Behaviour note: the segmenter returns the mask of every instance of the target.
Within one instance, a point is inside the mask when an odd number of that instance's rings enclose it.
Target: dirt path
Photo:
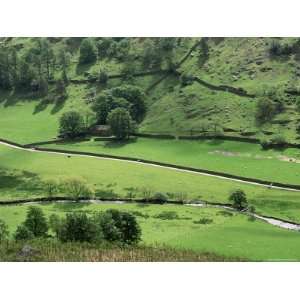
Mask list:
[[[260,186],[268,188],[283,190],[289,191],[300,192],[300,188],[293,188],[278,186],[275,184],[270,185],[251,181],[244,179],[240,179],[230,178],[225,176],[211,174],[207,172],[201,171],[194,171],[184,167],[180,166],[180,168],[175,166],[165,166],[155,162],[146,162],[131,160],[124,158],[102,157],[98,155],[86,154],[79,154],[67,152],[63,152],[62,150],[57,151],[53,150],[42,150],[35,148],[29,148],[12,144],[8,142],[0,141],[0,144],[13,148],[25,151],[32,152],[46,153],[51,154],[67,156],[72,157],[72,156],[77,157],[87,157],[96,159],[118,161],[124,161],[130,163],[149,166],[155,167],[172,170],[179,172],[189,173],[213,177],[218,178],[225,180],[229,180],[237,182]]]

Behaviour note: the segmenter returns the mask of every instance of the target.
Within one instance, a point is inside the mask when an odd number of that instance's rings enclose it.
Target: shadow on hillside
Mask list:
[[[89,63],[87,64],[77,64],[76,69],[76,75],[84,75],[84,73],[89,71],[90,67],[95,63]]]
[[[9,170],[1,169],[0,172],[0,188],[7,189],[11,189],[21,191],[32,192],[41,191],[42,189],[42,182],[37,174],[30,172],[25,171]]]
[[[45,110],[47,107],[49,103],[47,101],[43,100],[41,100],[35,107],[33,114],[36,114]]]
[[[62,108],[63,110],[64,104],[65,106],[66,100],[67,98],[63,99],[60,99],[55,101],[55,104],[51,111],[51,114],[55,114],[58,113]]]
[[[17,104],[18,102],[22,102],[26,101],[30,102],[31,101],[35,101],[39,99],[39,97],[37,94],[30,92],[19,93],[21,92],[6,91],[8,92],[1,92],[0,103],[3,103],[3,106],[6,107],[13,106]]]

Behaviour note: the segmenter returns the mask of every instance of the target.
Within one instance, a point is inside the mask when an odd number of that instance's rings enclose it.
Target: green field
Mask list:
[[[82,204],[49,204],[40,206],[48,216],[53,213],[63,214],[67,212],[76,211],[85,211],[90,213],[111,208],[115,208],[132,212],[137,215],[137,218],[142,228],[142,242],[149,244],[153,244],[157,243],[182,249],[189,249],[201,252],[206,251],[230,257],[239,257],[252,260],[277,261],[286,260],[291,261],[300,259],[299,249],[300,245],[299,233],[278,228],[260,221],[250,221],[246,216],[235,213],[232,216],[224,215],[222,209],[208,208],[197,208],[172,205],[151,205],[127,204],[105,204],[101,205],[93,204]],[[16,226],[25,219],[26,210],[28,206],[24,205],[20,206],[0,206],[0,217],[5,220],[9,226],[12,233],[15,230]],[[177,218],[170,220],[164,220],[157,217],[161,213],[171,211],[177,213]],[[213,219],[212,223],[207,225],[194,223],[203,217]]]
[[[80,85],[82,86],[73,86],[69,88],[69,98],[67,101],[60,103],[44,103],[45,99],[37,98],[36,99],[29,95],[20,95],[12,93],[0,93],[0,137],[23,144],[54,139],[57,137],[59,125],[59,118],[63,112],[71,110],[84,110],[86,106],[83,96],[87,87]]]
[[[215,140],[196,141],[178,140],[170,140],[139,138],[136,141],[119,143],[110,141],[92,141],[51,144],[44,146],[50,148],[63,149],[115,155],[139,158],[197,168],[201,168],[216,171],[247,177],[292,184],[300,184],[300,164],[295,162],[289,162],[288,159],[292,158],[300,161],[300,150],[296,149],[278,150],[262,150],[260,145],[243,142],[239,142]]]
[[[171,198],[176,197],[176,193],[184,193],[184,197],[188,200],[199,199],[215,202],[227,203],[230,192],[235,189],[240,188],[246,192],[249,202],[255,206],[258,212],[291,220],[300,221],[299,211],[300,207],[300,193],[284,191],[235,182],[230,180],[225,180],[203,175],[195,174],[126,162],[84,157],[68,157],[63,155],[43,153],[34,153],[22,150],[12,149],[6,146],[0,145],[1,165],[1,199],[29,198],[46,195],[43,182],[48,179],[63,179],[71,176],[80,176],[93,186],[99,196],[121,197],[128,196],[129,190],[134,190],[135,197],[142,197],[141,188],[148,187],[153,192],[161,192],[168,193]]]

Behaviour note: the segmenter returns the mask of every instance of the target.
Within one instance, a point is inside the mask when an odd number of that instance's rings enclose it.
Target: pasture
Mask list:
[[[74,156],[69,157],[65,155],[45,153],[36,153],[15,149],[0,144],[1,168],[0,180],[1,200],[12,199],[19,199],[46,196],[46,192],[44,184],[45,180],[52,179],[58,180],[74,176],[78,176],[84,179],[92,186],[99,197],[129,197],[137,198],[143,197],[142,190],[146,186],[152,193],[161,192],[167,194],[169,198],[177,199],[178,195],[184,200],[202,200],[214,202],[228,203],[228,196],[234,190],[239,188],[244,190],[250,203],[254,205],[259,213],[294,221],[300,221],[299,211],[300,207],[300,193],[267,188],[203,175],[172,170],[122,161]]]
[[[142,230],[142,243],[149,245],[159,244],[169,246],[180,249],[187,249],[199,252],[210,252],[227,257],[240,257],[249,260],[280,261],[282,260],[295,261],[300,261],[299,249],[300,245],[299,233],[278,228],[260,221],[251,221],[245,216],[237,213],[229,214],[220,209],[212,208],[201,208],[173,205],[152,205],[130,204],[86,204],[82,203],[76,204],[71,203],[67,204],[58,204],[45,204],[41,206],[47,216],[53,213],[62,215],[68,212],[79,211],[84,211],[90,213],[101,211],[112,208],[128,211],[136,215],[137,219],[141,226]],[[28,207],[27,205],[21,205],[17,206],[0,206],[0,216],[9,226],[11,233],[15,230],[17,225],[23,221]],[[212,221],[208,224],[201,224],[200,220],[205,218]]]

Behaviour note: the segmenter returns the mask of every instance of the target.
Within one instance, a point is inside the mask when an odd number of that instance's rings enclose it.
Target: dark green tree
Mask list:
[[[64,137],[71,138],[71,139],[76,137],[80,135],[83,131],[84,127],[84,123],[83,118],[80,113],[79,113],[75,111],[68,111],[70,112],[66,112],[61,116],[60,121],[59,134]]]
[[[47,220],[41,208],[32,206],[28,208],[26,219],[24,223],[25,226],[33,233],[34,237],[44,237],[47,235],[48,229],[48,225]]]
[[[133,128],[133,123],[131,117],[129,113],[126,109],[122,108],[117,108],[113,110],[108,114],[107,123],[110,125],[112,133],[114,134],[116,138],[121,140],[129,138],[130,132],[132,132]]]
[[[248,204],[245,192],[243,190],[239,189],[231,193],[230,197],[229,195],[229,199],[232,203],[233,201],[233,207],[239,210],[243,210],[243,209],[247,208]]]
[[[67,214],[65,219],[62,220],[59,226],[57,231],[58,235],[58,239],[64,242],[72,241],[72,242],[76,241],[81,242],[93,242],[102,239],[102,232],[101,228],[94,223],[91,218],[88,217],[86,213],[82,212],[71,213]]]
[[[80,47],[79,63],[82,64],[92,63],[92,62],[96,61],[97,57],[97,51],[94,42],[91,38],[86,38],[82,40]]]
[[[15,240],[29,240],[34,238],[34,235],[28,228],[25,224],[22,224],[18,226],[14,235]]]

